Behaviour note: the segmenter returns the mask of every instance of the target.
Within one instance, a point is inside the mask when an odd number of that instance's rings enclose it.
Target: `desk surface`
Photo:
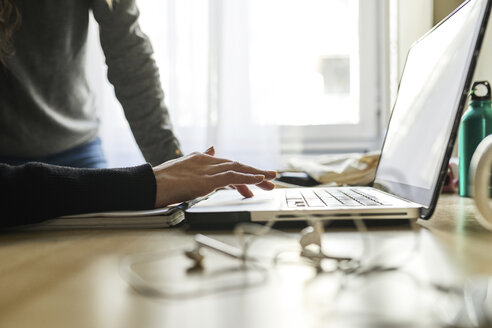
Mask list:
[[[427,286],[430,281],[445,283],[440,277],[449,276],[451,281],[478,276],[492,276],[492,234],[484,230],[474,219],[475,211],[470,200],[452,196],[443,196],[431,221],[420,222],[425,229],[419,229],[419,248],[413,256],[416,241],[415,233],[407,229],[385,229],[369,232],[369,244],[362,243],[360,234],[352,230],[327,232],[324,237],[325,246],[335,254],[360,254],[366,246],[385,251],[383,258],[396,262],[408,259],[405,266],[395,271],[348,278],[336,273],[319,275],[310,267],[286,261],[276,266],[265,263],[266,273],[250,272],[248,277],[254,281],[250,287],[237,285],[245,276],[237,271],[239,264],[222,256],[207,253],[205,273],[192,275],[185,273],[186,260],[180,250],[193,248],[193,235],[179,229],[131,231],[64,231],[33,233],[0,233],[0,327],[131,327],[312,327],[339,326],[343,323],[352,326],[379,326],[383,323],[392,326],[435,326],[443,320],[440,313],[448,309],[435,310],[433,305],[444,296]],[[145,264],[141,272],[158,281],[199,282],[208,287],[228,283],[228,290],[187,297],[167,297],[143,294],[130,287],[120,272],[123,260],[129,255],[161,251],[160,261]],[[298,234],[290,233],[259,238],[251,248],[251,254],[271,258],[279,252],[295,249]],[[209,234],[233,245],[238,245],[236,238],[226,233]],[[267,277],[267,282],[262,282],[261,277]]]

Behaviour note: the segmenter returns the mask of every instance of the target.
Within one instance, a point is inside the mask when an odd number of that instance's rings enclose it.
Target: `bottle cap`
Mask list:
[[[477,81],[473,83],[470,95],[471,97],[471,101],[482,100],[491,100],[491,89],[490,85],[488,81]]]

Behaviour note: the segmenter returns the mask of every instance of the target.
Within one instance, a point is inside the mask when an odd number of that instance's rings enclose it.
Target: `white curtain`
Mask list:
[[[170,0],[163,2],[157,2],[153,0],[140,0],[138,4],[141,11],[141,25],[143,30],[150,38],[154,46],[155,56],[161,71],[161,79],[176,133],[182,144],[184,152],[202,151],[212,145],[216,146],[217,156],[226,157],[253,165],[271,168],[279,167],[279,140],[276,126],[261,124],[254,117],[251,102],[249,33],[248,10],[248,1],[194,0]]]
[[[280,154],[282,145],[285,149],[286,131],[283,126],[301,127],[294,133],[288,132],[289,142],[301,141],[295,151],[303,151],[306,141],[323,143],[323,150],[327,149],[324,132],[333,130],[334,138],[329,142],[336,142],[341,135],[351,141],[355,134],[360,134],[364,124],[374,129],[372,122],[377,110],[360,112],[357,105],[359,76],[358,63],[359,53],[358,0],[178,0],[137,0],[141,13],[140,26],[152,41],[166,99],[174,127],[184,152],[202,151],[212,145],[216,146],[217,156],[226,157],[253,165],[268,168],[282,168]],[[104,69],[93,74],[100,105],[103,109],[101,135],[111,167],[134,164],[144,161],[136,146],[111,88],[105,80]],[[338,70],[324,71],[325,64],[335,62],[350,63],[350,67],[341,65],[341,77],[349,89],[337,94],[330,85]],[[92,62],[103,62],[100,49],[94,48]],[[364,58],[375,57],[376,51],[364,49]],[[363,90],[371,90],[375,88],[372,84]],[[369,30],[372,25],[361,29]],[[321,140],[315,141],[314,134]]]

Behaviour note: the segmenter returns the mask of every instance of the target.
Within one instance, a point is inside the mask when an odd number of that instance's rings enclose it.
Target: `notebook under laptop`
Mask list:
[[[372,187],[314,188],[278,189],[268,192],[255,190],[255,198],[244,199],[234,190],[221,190],[186,210],[185,217],[190,224],[217,223],[280,221],[296,221],[310,219],[349,219],[353,218],[374,219],[429,219],[433,212],[447,171],[447,165],[451,154],[487,24],[492,0],[470,0],[465,2],[456,10],[413,45],[410,49],[400,83],[397,99],[392,113],[375,178]]]

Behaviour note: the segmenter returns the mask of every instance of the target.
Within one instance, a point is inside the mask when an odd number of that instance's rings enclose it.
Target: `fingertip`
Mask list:
[[[250,198],[254,196],[253,192],[245,185],[236,185],[235,188],[242,196],[246,198]]]
[[[266,176],[262,174],[257,174],[253,176],[255,179],[261,182],[261,181],[265,180]]]
[[[265,190],[269,191],[274,189],[275,188],[275,184],[269,181],[265,180],[256,185],[264,190]]]
[[[208,155],[213,156],[215,155],[215,150],[214,146],[210,146],[204,153]]]

